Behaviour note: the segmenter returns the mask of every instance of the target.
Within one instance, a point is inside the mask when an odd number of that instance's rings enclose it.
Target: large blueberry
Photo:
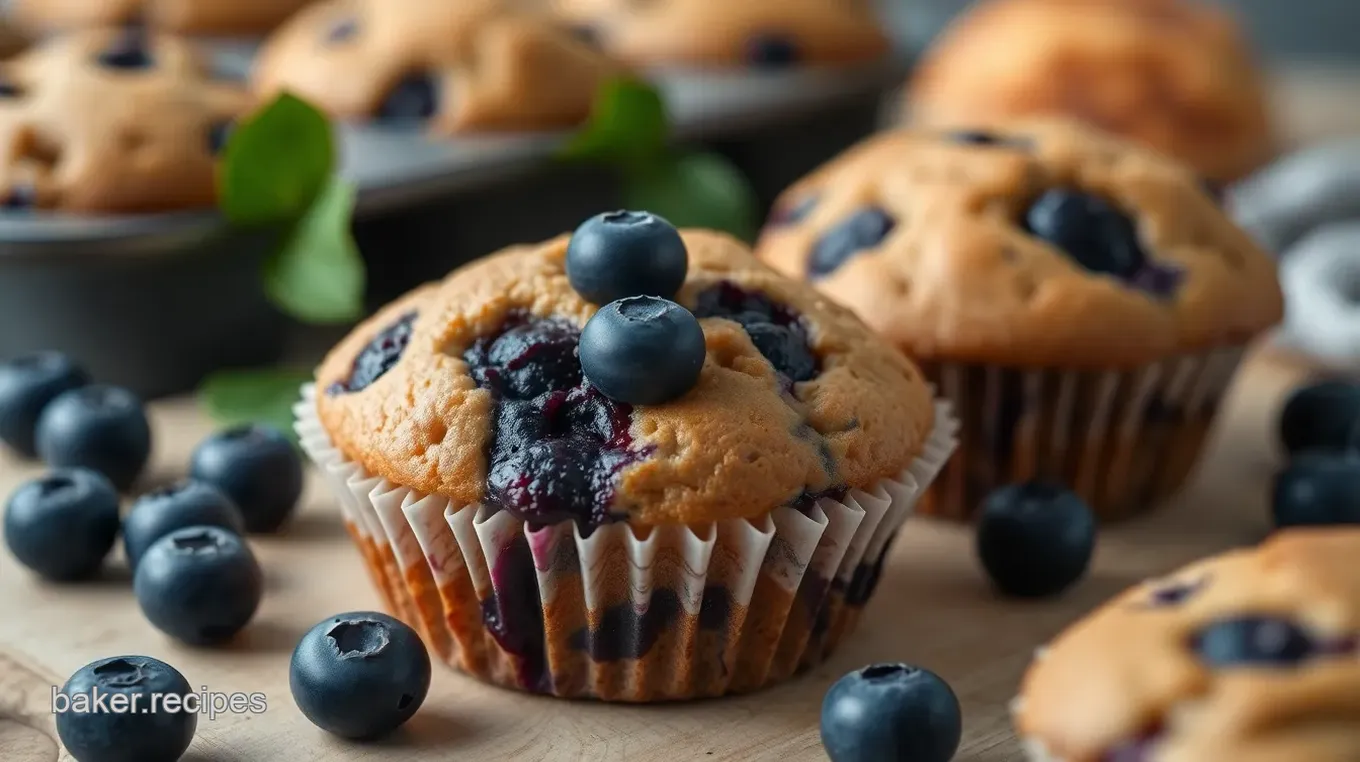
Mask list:
[[[406,624],[377,612],[356,612],[331,617],[309,630],[294,649],[290,665],[290,690],[299,710],[315,725],[338,736],[359,740],[377,738],[398,728],[416,713],[427,695],[431,677],[431,660],[418,635]]]
[[[145,494],[134,503],[123,524],[124,547],[129,567],[135,570],[142,555],[155,541],[175,530],[196,526],[213,526],[227,529],[239,534],[245,531],[244,521],[238,507],[225,493],[208,483],[197,481],[184,481]]]
[[[1007,595],[1018,597],[1043,597],[1058,594],[1074,584],[1085,574],[1092,557],[1096,540],[1096,524],[1093,514],[1080,497],[1068,490],[1037,483],[1004,486],[987,497],[983,504],[977,526],[977,552],[983,567],[998,590]]]
[[[784,68],[797,64],[801,58],[798,44],[792,36],[775,33],[759,33],[748,39],[745,48],[745,57],[747,62],[758,68]]]
[[[93,385],[64,392],[49,403],[41,414],[36,429],[36,450],[46,463],[55,467],[82,467],[102,472],[118,490],[128,490],[141,474],[150,456],[152,441],[151,429],[142,401],[130,391],[117,387]]]
[[[859,209],[823,234],[814,245],[808,260],[808,272],[810,277],[816,278],[828,275],[837,269],[858,252],[878,246],[895,228],[895,219],[884,209],[872,206]]]
[[[143,554],[134,574],[134,590],[143,614],[156,627],[177,640],[193,645],[211,645],[227,641],[248,624],[255,614],[263,595],[263,573],[252,552],[240,535],[219,527],[199,526],[175,530],[155,541]]]
[[[820,719],[821,741],[832,762],[949,762],[958,748],[962,733],[961,709],[952,688],[934,673],[904,664],[877,664],[849,673],[833,684],[823,700]]]
[[[1248,667],[1292,667],[1321,653],[1311,636],[1295,623],[1282,619],[1264,616],[1245,616],[1217,621],[1203,628],[1193,636],[1191,647],[1202,662],[1215,668]]]
[[[90,379],[86,371],[65,355],[57,352],[41,352],[15,358],[0,364],[0,439],[17,452],[27,457],[36,456],[35,430],[39,416],[48,403],[62,393],[88,384]]]
[[[1290,455],[1309,450],[1341,451],[1348,448],[1350,436],[1360,423],[1360,384],[1342,381],[1325,381],[1298,388],[1291,393],[1283,407],[1279,421],[1279,439]]]
[[[1311,452],[1300,455],[1276,476],[1272,496],[1272,512],[1275,525],[1279,527],[1360,524],[1360,458],[1345,453]]]
[[[190,467],[190,478],[213,485],[227,495],[241,511],[247,532],[264,533],[277,531],[293,514],[303,489],[303,467],[300,455],[289,439],[279,430],[271,426],[256,424],[235,427],[221,431],[204,440],[192,453]]]
[[[1132,279],[1143,271],[1147,258],[1141,246],[1136,227],[1129,217],[1105,199],[1080,190],[1064,188],[1046,190],[1027,210],[1024,221],[1027,230],[1066,254],[1083,267],[1093,272],[1109,274],[1124,279]]]
[[[54,706],[57,733],[62,743],[77,762],[174,762],[183,756],[195,734],[198,716],[192,699],[184,700],[195,692],[185,677],[172,666],[147,656],[121,656],[98,660],[80,668],[64,685]]]
[[[440,91],[440,80],[429,72],[418,72],[409,75],[398,82],[380,105],[378,115],[380,119],[396,121],[423,121],[435,115],[439,111]]]
[[[661,298],[638,296],[613,302],[601,308],[587,323],[581,334],[580,359],[585,377],[607,397],[633,405],[658,405],[682,396],[697,383],[706,355],[704,335],[697,319],[685,308]]]
[[[54,472],[21,485],[9,498],[4,518],[4,535],[7,546],[18,561],[44,578],[59,581],[70,581],[90,577],[99,570],[115,541],[119,528],[119,497],[113,486],[99,473],[83,469],[68,469]]]
[[[410,312],[403,315],[392,324],[378,333],[359,353],[354,360],[349,378],[332,386],[328,391],[333,394],[337,393],[362,391],[382,377],[400,360],[410,342],[417,313]]]
[[[647,212],[616,211],[598,215],[581,224],[572,235],[566,253],[566,271],[571,285],[582,297],[595,304],[602,305],[631,296],[651,296],[672,299],[686,280],[688,261],[686,246],[676,228],[663,218]]]

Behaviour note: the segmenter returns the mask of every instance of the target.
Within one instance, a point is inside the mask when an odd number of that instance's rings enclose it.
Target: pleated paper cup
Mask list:
[[[1071,488],[1085,499],[1099,517],[1107,521],[1127,518],[1151,508],[1181,488],[1199,459],[1218,408],[1244,353],[1236,347],[1180,357],[1129,371],[1082,371],[1058,369],[1021,369],[987,365],[941,363],[922,367],[961,417],[959,455],[950,462],[921,505],[922,513],[959,520],[971,520],[993,488],[1012,483],[1038,479]]]
[[[314,386],[308,385],[296,410],[300,441],[337,496],[349,531],[388,610],[417,629],[433,651],[448,664],[494,684],[563,697],[642,702],[696,698],[757,690],[821,661],[854,626],[874,587],[888,546],[956,447],[957,422],[948,403],[937,403],[935,425],[921,456],[897,477],[881,481],[869,491],[853,490],[841,501],[823,499],[805,513],[784,506],[756,519],[737,519],[698,525],[631,526],[625,522],[599,526],[585,535],[571,522],[538,528],[480,505],[460,505],[375,477],[338,450],[317,420]]]

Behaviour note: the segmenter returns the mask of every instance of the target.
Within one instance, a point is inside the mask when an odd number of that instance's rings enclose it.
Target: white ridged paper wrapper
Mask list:
[[[924,513],[961,520],[971,519],[990,491],[1008,483],[1040,480],[1071,488],[1085,499],[1102,519],[1117,519],[1141,513],[1179,489],[1197,463],[1213,419],[1241,361],[1243,348],[1233,347],[1180,357],[1126,371],[1079,371],[1059,369],[1021,369],[986,365],[943,363],[925,367],[929,376],[961,416],[959,455],[950,462],[921,506]]]
[[[637,528],[622,522],[600,526],[584,537],[571,521],[533,530],[506,512],[495,512],[478,505],[461,505],[377,478],[337,450],[317,419],[314,386],[307,385],[295,410],[301,445],[326,478],[387,607],[418,630],[441,659],[473,675],[498,684],[560,696],[641,702],[703,697],[759,689],[820,661],[855,624],[890,542],[954,450],[958,425],[948,402],[936,403],[934,428],[920,457],[894,479],[883,480],[870,491],[853,490],[841,501],[824,498],[805,513],[783,506],[758,519]],[[489,627],[486,622],[507,622],[508,628]]]

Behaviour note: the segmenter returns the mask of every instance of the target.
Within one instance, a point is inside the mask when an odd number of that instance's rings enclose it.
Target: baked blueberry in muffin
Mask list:
[[[390,607],[422,630],[445,661],[493,682],[556,695],[642,701],[752,690],[819,661],[851,625],[873,586],[864,584],[920,491],[950,451],[950,419],[936,409],[924,378],[901,354],[869,332],[853,314],[761,265],[735,240],[709,231],[676,231],[655,215],[632,212],[601,215],[570,237],[509,249],[472,264],[391,304],[337,346],[318,370],[315,399],[299,407],[304,446],[339,482],[353,532]],[[661,266],[633,261],[672,250],[678,240],[684,258]],[[588,300],[572,284],[586,284],[600,303]]]
[[[958,517],[972,516],[990,490],[1005,483],[1038,480],[1074,488],[1102,517],[1113,518],[1145,509],[1178,486],[1193,465],[1218,400],[1246,342],[1281,318],[1282,299],[1273,263],[1206,193],[1194,171],[1109,134],[1065,121],[1025,122],[979,129],[898,131],[871,138],[795,184],[783,194],[757,247],[757,255],[786,275],[805,280],[850,309],[916,360],[964,415],[964,458],[956,460],[927,509]]]

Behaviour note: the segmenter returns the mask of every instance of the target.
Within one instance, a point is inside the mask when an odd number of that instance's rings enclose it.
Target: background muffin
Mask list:
[[[244,34],[268,31],[307,4],[308,0],[11,0],[10,7],[14,18],[22,25],[32,29],[46,31],[124,24],[141,19],[157,29],[182,33],[205,34]]]
[[[1224,184],[1241,178],[1270,159],[1275,148],[1262,84],[1246,43],[1227,11],[1198,0],[989,0],[956,21],[926,55],[911,84],[907,106],[910,118],[927,125],[976,127],[1013,117],[1056,115],[1073,117],[1141,142],[1184,161],[1207,178]]]
[[[688,276],[675,299],[697,315],[704,345],[694,386],[668,403],[631,405],[603,395],[580,331],[597,309],[577,293],[566,273],[567,238],[505,251],[455,272],[440,284],[422,288],[386,308],[340,344],[318,370],[316,396],[298,408],[304,447],[332,478],[372,574],[392,610],[422,630],[434,650],[451,664],[495,683],[561,696],[643,701],[752,691],[820,661],[853,625],[876,582],[878,564],[924,483],[928,483],[952,448],[949,417],[936,410],[923,377],[905,358],[872,335],[851,313],[761,266],[733,238],[687,231]]]
[[[1149,151],[1074,123],[1025,121],[991,132],[897,132],[874,137],[787,190],[756,250],[761,257],[789,276],[811,280],[919,361],[964,419],[962,451],[926,508],[936,513],[968,517],[991,488],[1008,481],[1041,478],[1072,486],[1105,518],[1136,512],[1179,486],[1199,453],[1209,423],[1245,342],[1280,318],[1282,302],[1273,262],[1226,217],[1192,172]]]

